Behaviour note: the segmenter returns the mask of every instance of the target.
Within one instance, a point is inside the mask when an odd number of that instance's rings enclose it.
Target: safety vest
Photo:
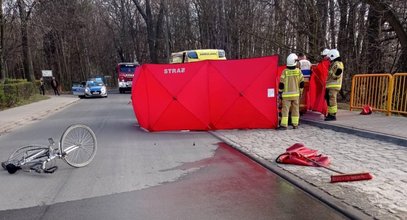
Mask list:
[[[300,83],[304,81],[304,79],[303,75],[300,70],[297,68],[295,69],[286,69],[282,72],[280,80],[281,81],[279,82],[284,84],[284,89],[279,91],[282,92],[282,97],[283,99],[294,100],[300,96],[300,89],[299,87]]]
[[[340,61],[336,61],[332,64],[331,65],[328,74],[328,76],[326,84],[326,88],[330,89],[339,90],[341,89],[343,75],[344,67],[343,63]],[[335,74],[338,69],[341,69],[342,71],[342,72],[339,76],[335,75]]]

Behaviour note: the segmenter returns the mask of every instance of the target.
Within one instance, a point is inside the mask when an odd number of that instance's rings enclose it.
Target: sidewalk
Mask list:
[[[212,132],[215,136],[268,167],[301,188],[318,197],[334,207],[347,213],[354,218],[363,218],[367,216],[351,213],[356,210],[376,219],[407,219],[407,118],[394,116],[389,117],[379,113],[375,113],[371,115],[360,115],[358,111],[340,110],[337,115],[337,121],[325,122],[321,114],[313,112],[308,112],[302,116],[300,128],[295,130],[291,129],[284,131],[280,131],[269,129],[245,130],[225,130]],[[309,167],[275,163],[275,159],[289,147],[296,143],[303,143],[309,148],[318,150],[322,154],[329,156],[331,160],[331,168],[347,173],[369,172],[374,176],[373,180],[368,181],[346,182],[333,184],[329,182],[332,172],[323,168]],[[321,196],[321,192],[329,198]]]
[[[13,108],[2,111],[0,111],[0,136],[13,130],[19,127],[33,122],[34,121],[42,119],[54,113],[79,100],[78,98],[71,95],[63,95],[59,96],[48,96],[51,98],[44,100],[26,105]]]
[[[334,130],[358,135],[364,137],[375,139],[384,140],[398,144],[402,146],[407,146],[407,117],[397,116],[387,116],[383,113],[374,113],[370,115],[360,115],[360,110],[351,111],[343,110],[339,110],[338,121],[326,122],[325,123],[323,115],[317,112],[312,112],[310,111],[301,118],[302,122],[324,128],[329,128]]]
[[[348,212],[355,218],[365,218],[367,214],[370,218],[383,219],[407,219],[407,118],[394,116],[389,117],[382,114],[374,114],[366,116],[360,115],[358,111],[353,112],[342,110],[337,115],[338,121],[332,122],[325,122],[319,113],[309,112],[302,116],[300,128],[295,130],[278,131],[273,129],[234,130],[223,130],[210,132],[215,136],[239,150],[313,195],[326,202],[335,208]],[[348,173],[370,172],[374,176],[373,180],[330,184],[330,178],[331,172],[323,168],[278,164],[273,161],[290,146],[296,143],[303,143],[308,147],[330,157],[332,162],[330,166],[335,169]],[[0,136],[14,129],[32,122],[46,117],[77,101],[79,99],[68,94],[59,96],[50,96],[50,99],[0,112]],[[365,215],[354,214],[353,210],[360,212]]]

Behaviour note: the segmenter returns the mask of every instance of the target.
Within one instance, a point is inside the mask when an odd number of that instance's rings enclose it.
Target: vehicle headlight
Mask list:
[[[89,87],[86,87],[85,90],[86,93],[89,93],[90,91]]]
[[[106,87],[104,86],[102,87],[101,88],[101,93],[106,93]]]

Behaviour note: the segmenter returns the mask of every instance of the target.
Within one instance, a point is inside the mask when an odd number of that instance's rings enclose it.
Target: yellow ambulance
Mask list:
[[[221,49],[198,49],[196,50],[190,50],[172,53],[170,59],[170,63],[184,63],[201,61],[206,60],[226,60],[225,51]]]

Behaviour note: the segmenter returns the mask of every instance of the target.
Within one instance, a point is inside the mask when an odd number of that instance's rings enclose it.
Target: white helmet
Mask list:
[[[330,50],[328,49],[324,49],[321,53],[322,56],[327,56]]]
[[[298,57],[295,53],[291,53],[287,58],[287,64],[285,64],[289,67],[297,66],[296,65],[297,63],[296,62],[298,61]]]
[[[329,59],[332,61],[339,57],[340,57],[339,51],[336,49],[331,49],[328,54]]]

